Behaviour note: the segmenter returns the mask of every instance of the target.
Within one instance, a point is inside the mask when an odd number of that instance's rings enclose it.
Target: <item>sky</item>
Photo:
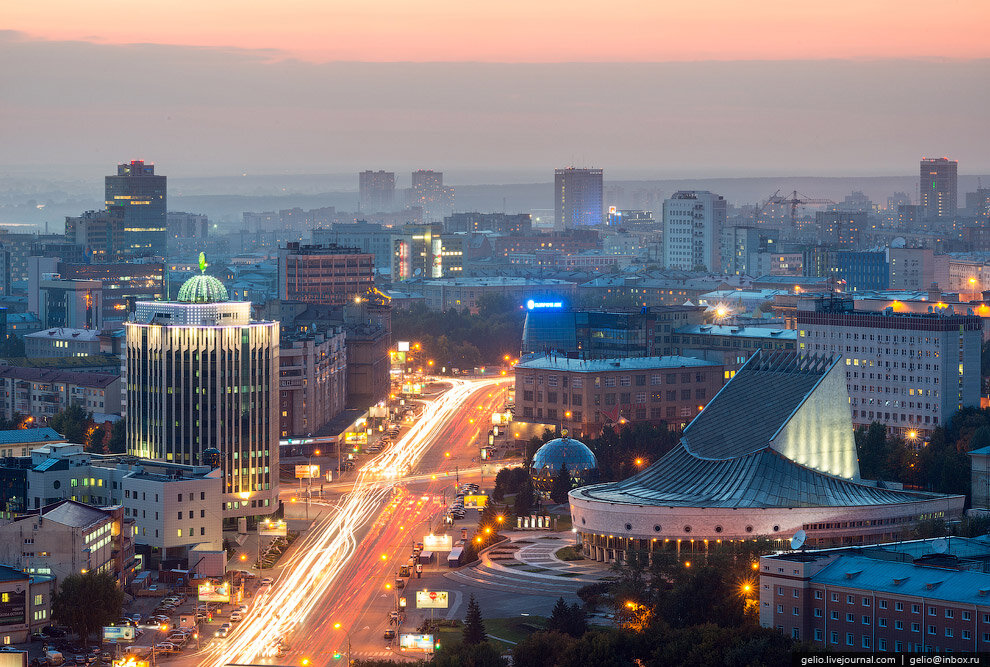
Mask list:
[[[173,173],[332,173],[369,168],[551,171],[556,165],[602,166],[607,172],[650,177],[697,176],[906,174],[916,172],[918,157],[947,155],[959,160],[961,173],[990,173],[990,136],[984,119],[990,102],[990,43],[982,33],[990,21],[990,2],[961,0],[834,0],[830,2],[703,0],[689,2],[565,1],[471,3],[442,0],[355,2],[324,0],[173,0],[163,3],[116,0],[4,0],[0,5],[0,127],[5,128],[0,168],[4,174],[21,168],[99,170],[123,160],[144,158]]]

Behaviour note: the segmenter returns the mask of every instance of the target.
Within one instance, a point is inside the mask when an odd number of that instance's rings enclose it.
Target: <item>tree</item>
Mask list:
[[[436,667],[507,667],[507,662],[502,656],[500,650],[487,641],[477,644],[468,644],[464,643],[441,646],[431,663],[426,663]]]
[[[874,421],[867,427],[860,427],[855,434],[855,442],[859,461],[860,473],[863,478],[875,480],[885,477],[889,452],[887,444],[887,429],[883,423]]]
[[[22,358],[26,356],[25,346],[23,338],[13,335],[9,335],[6,339],[0,342],[0,357],[5,358]]]
[[[560,468],[552,483],[550,493],[550,497],[553,502],[559,504],[568,502],[568,494],[573,486],[572,479],[568,471],[565,462]]]
[[[569,636],[558,632],[536,632],[524,638],[512,650],[512,661],[513,667],[543,667],[554,664],[551,656],[560,656],[576,641]]]
[[[64,410],[53,416],[49,421],[50,426],[65,437],[68,442],[83,444],[87,443],[87,432],[91,424],[92,414],[86,412],[84,408],[76,404],[72,404]]]
[[[479,605],[472,593],[469,598],[463,631],[463,642],[466,644],[478,644],[487,641],[485,628]]]
[[[126,452],[126,417],[113,422],[109,439],[106,445],[107,453],[115,454]]]
[[[64,579],[52,602],[52,614],[55,621],[68,627],[84,641],[103,627],[116,622],[120,617],[124,596],[113,577],[108,573],[88,572],[84,574],[71,575]]]
[[[528,516],[530,513],[535,501],[535,496],[533,486],[531,480],[527,480],[517,493],[514,502],[514,512],[516,516]]]
[[[588,629],[586,614],[578,604],[567,605],[562,596],[556,603],[546,624],[546,630],[553,632],[559,632],[574,637],[581,637]]]

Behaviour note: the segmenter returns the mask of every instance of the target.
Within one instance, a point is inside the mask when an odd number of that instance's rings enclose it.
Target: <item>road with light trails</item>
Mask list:
[[[191,657],[195,664],[218,667],[233,663],[286,664],[286,658],[269,658],[277,638],[285,637],[300,651],[306,651],[312,643],[334,639],[314,636],[300,630],[319,628],[325,619],[326,608],[340,597],[342,572],[352,575],[342,578],[353,587],[353,567],[367,567],[367,558],[354,558],[358,548],[358,537],[378,513],[380,522],[395,518],[400,513],[391,504],[382,511],[383,504],[392,497],[398,479],[414,468],[435,443],[442,442],[453,417],[464,410],[464,404],[484,395],[499,383],[507,383],[507,377],[483,381],[458,381],[443,395],[427,405],[421,417],[403,437],[360,469],[351,490],[339,504],[339,511],[318,519],[293,551],[272,589],[257,598],[248,615],[224,642],[217,642]],[[333,659],[321,651],[319,657],[310,657],[313,665],[322,665]],[[399,523],[402,527],[388,539],[400,540],[400,532],[411,530],[412,524]],[[368,578],[358,582],[360,588],[370,588],[378,596],[381,586],[367,586]],[[385,531],[368,531],[376,540],[385,535]],[[478,411],[478,420],[487,419],[491,412]]]

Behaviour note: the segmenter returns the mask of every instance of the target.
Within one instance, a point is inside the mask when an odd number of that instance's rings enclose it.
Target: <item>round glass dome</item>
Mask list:
[[[228,293],[221,281],[212,276],[201,274],[190,278],[180,287],[176,301],[188,303],[208,303],[223,302],[228,300]]]
[[[555,478],[561,467],[565,467],[577,484],[582,485],[598,481],[599,473],[596,457],[590,449],[581,442],[565,435],[544,444],[534,455],[530,471],[535,487],[544,492],[549,492]]]

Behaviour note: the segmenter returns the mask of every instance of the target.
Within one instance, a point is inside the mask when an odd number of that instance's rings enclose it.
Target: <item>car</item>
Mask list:
[[[260,584],[263,585],[269,585],[273,584],[274,579],[270,577],[266,577],[261,580]]]
[[[228,628],[222,627],[215,631],[215,636],[218,637],[222,638],[227,636],[229,632]]]
[[[242,620],[243,618],[243,614],[239,611],[233,611],[230,616],[230,620],[233,622],[238,622]]]
[[[194,611],[199,612],[204,612],[209,611],[209,607],[207,603],[200,603],[195,606]]]
[[[159,651],[168,652],[176,651],[176,647],[173,643],[165,641],[167,642],[160,642],[154,645],[154,648]]]
[[[23,650],[10,645],[6,645],[1,647],[0,648],[0,652],[18,652],[18,653],[22,651]]]
[[[386,629],[384,632],[384,640],[391,642],[395,639],[396,635],[396,631],[393,629]]]
[[[239,611],[243,614],[246,614],[248,611],[248,606],[246,605],[241,605],[234,611]]]
[[[100,661],[108,665],[112,662],[113,658],[113,654],[107,651],[103,651],[100,655]]]
[[[207,619],[208,615],[208,612],[196,612],[195,615],[195,620],[197,621],[201,621]]]
[[[30,636],[30,641],[46,641],[47,637],[43,634],[39,632],[33,632]]]

